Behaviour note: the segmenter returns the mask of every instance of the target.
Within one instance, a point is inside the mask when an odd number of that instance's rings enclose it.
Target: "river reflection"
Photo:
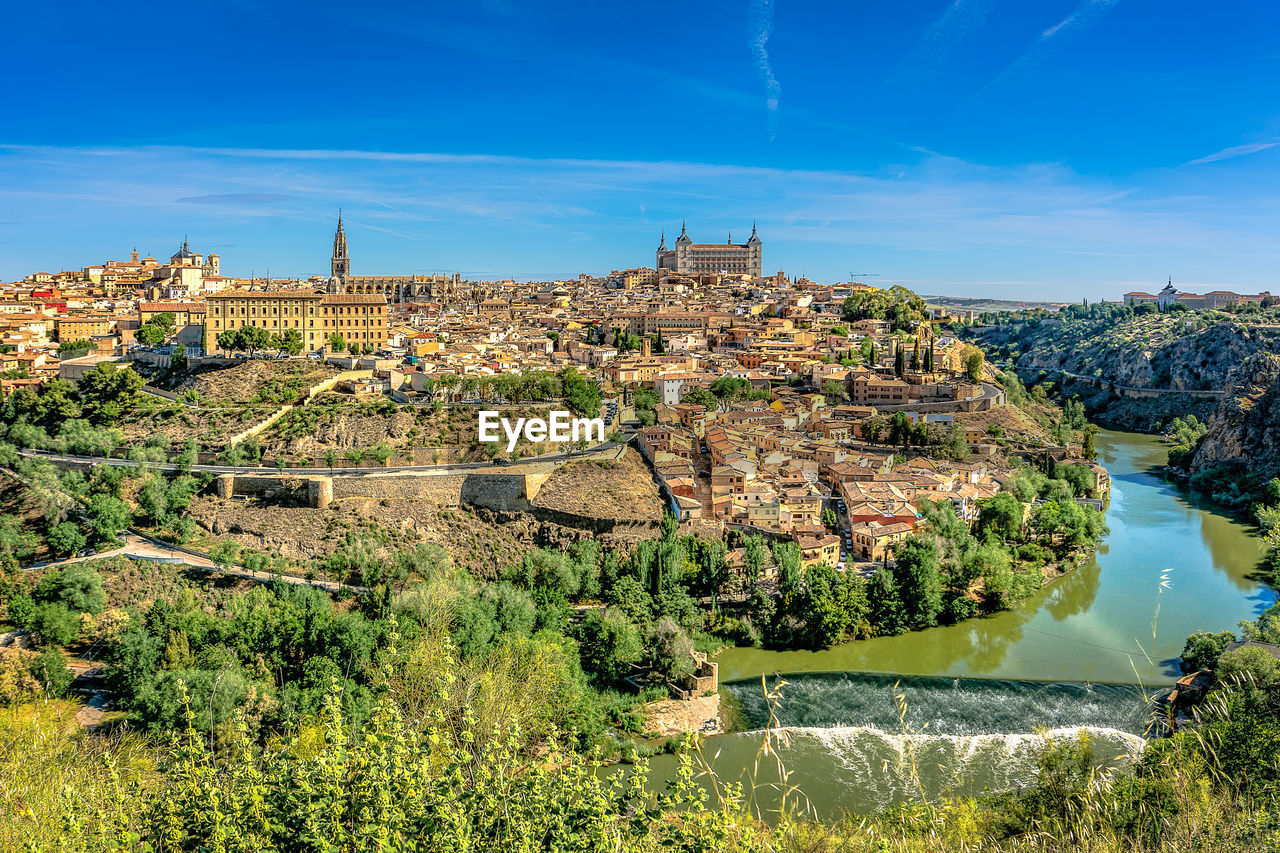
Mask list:
[[[1012,611],[951,626],[852,643],[817,652],[803,651],[774,652],[744,648],[726,650],[718,656],[722,681],[776,672],[825,671],[881,672],[914,675],[971,675],[1023,680],[1165,683],[1177,672],[1176,661],[1186,635],[1192,631],[1232,629],[1275,601],[1275,592],[1253,577],[1263,546],[1246,525],[1207,509],[1200,500],[1173,487],[1152,470],[1165,461],[1165,447],[1151,436],[1105,431],[1096,436],[1100,458],[1112,474],[1113,494],[1106,518],[1112,532],[1094,557]],[[1171,587],[1160,592],[1160,580],[1167,574]]]

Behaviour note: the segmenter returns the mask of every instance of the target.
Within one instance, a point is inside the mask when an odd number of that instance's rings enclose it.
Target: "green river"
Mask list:
[[[1194,496],[1165,482],[1153,469],[1166,461],[1165,446],[1151,436],[1102,430],[1096,440],[1099,458],[1112,475],[1113,489],[1106,519],[1111,531],[1095,557],[1010,612],[951,626],[848,644],[817,652],[733,648],[718,655],[722,691],[741,707],[748,729],[767,725],[769,714],[760,679],[766,675],[771,688],[784,679],[776,715],[789,744],[780,749],[784,765],[801,792],[786,802],[826,814],[867,811],[912,796],[1011,788],[1029,782],[1035,776],[1034,756],[1044,737],[1088,733],[1100,762],[1129,759],[1141,749],[1149,697],[1172,684],[1185,635],[1193,631],[1232,629],[1276,601],[1275,592],[1253,576],[1263,548],[1246,526],[1208,508]],[[774,758],[757,761],[762,734],[747,732],[710,738],[703,749],[722,780],[747,779],[755,802],[766,811],[779,805]],[[672,766],[666,759],[654,761],[654,773],[668,777]]]

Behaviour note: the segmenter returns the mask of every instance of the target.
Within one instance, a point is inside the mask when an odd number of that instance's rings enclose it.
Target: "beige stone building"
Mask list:
[[[205,351],[210,352],[217,350],[217,336],[220,332],[255,325],[274,334],[296,329],[302,336],[304,351],[316,351],[325,346],[331,334],[338,333],[348,343],[381,347],[387,343],[387,298],[381,294],[322,294],[305,291],[254,291],[232,290],[206,296]]]
[[[95,337],[109,335],[114,332],[118,318],[109,315],[86,313],[59,318],[56,322],[56,339],[60,342],[71,342],[81,340],[88,340]]]
[[[734,244],[730,236],[726,243],[702,244],[693,243],[682,224],[682,232],[671,250],[666,247],[664,234],[656,253],[656,266],[658,270],[667,270],[682,275],[746,275],[757,277],[762,276],[762,243],[753,224],[751,238],[745,244]]]

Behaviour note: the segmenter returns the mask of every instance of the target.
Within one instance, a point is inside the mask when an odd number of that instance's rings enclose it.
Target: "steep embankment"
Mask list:
[[[1112,315],[1100,318],[1053,318],[989,327],[979,333],[978,340],[994,357],[1011,359],[1023,381],[1030,383],[1044,380],[1061,381],[1064,394],[1079,395],[1093,418],[1122,429],[1153,431],[1172,417],[1194,414],[1204,420],[1214,411],[1217,401],[1186,394],[1168,394],[1153,398],[1126,396],[1099,382],[1065,376],[1063,372],[1134,388],[1185,391],[1221,390],[1227,386],[1231,370],[1261,352],[1280,352],[1280,326],[1254,324],[1184,312],[1135,316]]]
[[[1235,466],[1247,471],[1252,479],[1262,482],[1280,474],[1280,356],[1270,353],[1257,353],[1231,371],[1228,381],[1228,391],[1207,421],[1208,431],[1197,447],[1186,466],[1192,475],[1223,466]]]

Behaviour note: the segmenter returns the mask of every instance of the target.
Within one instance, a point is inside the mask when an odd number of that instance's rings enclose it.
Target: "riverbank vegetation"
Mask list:
[[[1057,740],[1041,754],[1038,781],[1020,791],[987,797],[908,803],[878,814],[821,820],[803,812],[803,790],[788,789],[792,808],[782,814],[755,815],[745,805],[751,792],[706,775],[696,748],[683,749],[672,785],[662,792],[649,787],[642,772],[608,775],[546,719],[538,704],[559,701],[531,657],[521,666],[474,667],[463,660],[447,637],[427,632],[409,642],[393,629],[375,655],[367,711],[358,719],[349,711],[342,677],[331,677],[319,694],[319,705],[276,739],[255,742],[246,712],[232,714],[213,743],[199,725],[208,708],[178,682],[176,725],[155,735],[110,726],[91,734],[69,722],[76,706],[54,700],[0,709],[0,849],[85,852],[198,850],[251,851],[660,851],[900,851],[904,853],[1019,850],[1147,853],[1197,850],[1265,851],[1280,845],[1280,729],[1276,691],[1219,690],[1201,727],[1151,745],[1132,769],[1105,773],[1094,767],[1086,740]],[[910,745],[902,766],[884,770],[911,776]],[[762,759],[777,761],[762,743]]]
[[[105,667],[104,687],[135,729],[159,734],[179,724],[183,690],[203,710],[193,725],[220,744],[236,714],[256,742],[268,742],[320,708],[333,680],[342,684],[342,711],[358,723],[372,713],[378,655],[396,629],[409,649],[423,637],[446,638],[462,665],[480,670],[529,667],[528,675],[555,687],[552,698],[537,704],[539,717],[519,721],[530,734],[556,729],[560,736],[619,757],[635,746],[628,740],[645,733],[639,707],[695,674],[696,656],[729,643],[815,649],[846,641],[928,627],[1010,607],[1043,585],[1047,567],[1095,541],[1105,530],[1099,512],[1074,502],[1071,483],[1027,468],[1005,492],[983,504],[974,533],[947,502],[928,506],[920,533],[898,544],[893,568],[882,568],[869,580],[824,564],[802,566],[798,546],[745,535],[731,553],[724,542],[679,535],[673,518],[664,520],[661,535],[626,550],[604,549],[584,538],[565,550],[533,548],[492,578],[481,579],[456,566],[442,547],[403,543],[369,529],[352,529],[332,553],[309,567],[304,575],[336,578],[366,590],[336,596],[307,584],[297,568],[221,540],[209,552],[222,570],[291,571],[291,577],[226,593],[224,583],[200,571],[175,577],[164,586],[136,590],[129,561],[115,558],[39,572],[6,571],[0,589],[0,612],[34,639],[37,651],[82,653],[89,648]],[[139,513],[162,516],[180,479],[157,478],[138,488]],[[120,518],[101,512],[102,537],[129,519],[129,505]],[[60,695],[66,683],[30,672],[52,697]],[[145,497],[153,482],[163,484],[162,495]],[[1042,501],[1031,510],[1018,497]],[[95,493],[89,507],[111,495]]]

